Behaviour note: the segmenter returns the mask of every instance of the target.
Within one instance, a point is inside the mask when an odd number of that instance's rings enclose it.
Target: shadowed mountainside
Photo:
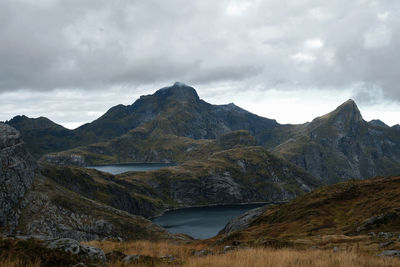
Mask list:
[[[376,126],[367,122],[363,119],[357,106],[354,101],[348,100],[332,112],[317,118],[311,122],[304,125],[294,126],[290,130],[285,130],[290,138],[286,141],[273,148],[272,152],[287,159],[323,181],[330,184],[345,180],[359,178],[364,179],[380,175],[400,174],[400,133],[393,128]]]

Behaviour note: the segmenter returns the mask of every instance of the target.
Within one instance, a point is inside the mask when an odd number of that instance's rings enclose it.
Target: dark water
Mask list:
[[[172,233],[184,233],[199,239],[209,238],[215,236],[227,223],[231,219],[251,209],[266,205],[267,204],[247,204],[243,205],[230,205],[212,206],[193,208],[188,208],[165,212],[162,216],[153,218],[152,221],[157,224],[165,228]]]
[[[93,166],[89,166],[86,168],[91,168],[106,172],[113,174],[118,174],[130,171],[147,171],[160,169],[165,167],[174,166],[174,164],[164,163],[130,163],[128,164],[115,164],[109,165]]]

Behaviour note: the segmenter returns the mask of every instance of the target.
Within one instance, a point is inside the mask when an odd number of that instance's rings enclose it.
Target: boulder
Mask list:
[[[59,239],[52,241],[48,242],[47,247],[51,249],[60,249],[66,252],[77,256],[84,261],[95,262],[99,262],[105,264],[106,262],[106,257],[104,251],[99,248],[94,247],[85,245],[81,245],[78,241],[68,238]]]
[[[400,250],[386,250],[381,253],[377,255],[379,256],[390,256],[394,257],[392,256],[400,257]]]

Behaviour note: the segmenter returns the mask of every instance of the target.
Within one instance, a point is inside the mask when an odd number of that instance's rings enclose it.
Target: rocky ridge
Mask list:
[[[20,212],[17,208],[18,204],[32,184],[36,165],[26,148],[19,132],[6,124],[0,123],[0,227],[8,227],[12,230],[17,223]]]

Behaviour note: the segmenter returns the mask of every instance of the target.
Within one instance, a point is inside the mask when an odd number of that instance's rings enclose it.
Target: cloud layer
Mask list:
[[[396,0],[377,1],[373,0],[335,1],[316,0],[248,1],[242,0],[200,1],[168,0],[127,1],[123,0],[108,1],[104,0],[1,0],[0,5],[0,93],[8,93],[23,89],[32,92],[42,92],[73,88],[83,91],[97,91],[118,86],[137,87],[152,84],[163,84],[178,80],[204,88],[222,84],[231,84],[232,93],[242,90],[299,90],[306,88],[343,91],[351,90],[356,100],[367,103],[384,99],[400,103],[400,91],[398,85],[400,74],[400,52],[400,2]]]

